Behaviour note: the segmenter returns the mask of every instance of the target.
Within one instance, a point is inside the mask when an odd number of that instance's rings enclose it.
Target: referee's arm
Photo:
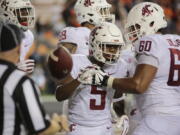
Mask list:
[[[15,101],[17,107],[21,118],[29,133],[33,134],[34,133],[41,133],[47,135],[51,135],[59,131],[60,130],[60,126],[57,121],[53,120],[50,121],[48,116],[45,112],[41,103],[40,102],[38,92],[39,91],[38,87],[36,87],[33,81],[27,77],[23,77],[17,86],[13,94],[13,97]]]

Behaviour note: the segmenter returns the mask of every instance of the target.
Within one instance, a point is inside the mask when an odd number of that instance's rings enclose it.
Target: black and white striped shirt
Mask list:
[[[0,60],[0,135],[18,135],[22,134],[21,128],[23,124],[30,135],[35,134],[49,127],[50,123],[49,119],[44,110],[39,100],[38,90],[39,92],[39,90],[31,79],[25,75],[25,73],[21,71],[16,69],[15,65],[6,61],[2,60]]]

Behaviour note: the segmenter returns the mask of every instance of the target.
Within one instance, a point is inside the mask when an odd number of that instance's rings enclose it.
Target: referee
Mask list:
[[[59,123],[61,121],[57,115],[50,120],[48,116],[45,112],[39,100],[38,89],[34,83],[29,77],[25,75],[25,73],[17,69],[15,65],[18,62],[19,58],[20,46],[22,39],[24,36],[23,32],[16,26],[12,24],[6,24],[0,23],[0,135],[20,135],[25,134],[22,129],[24,128],[27,134],[33,135],[34,134],[52,135],[59,131],[61,127]]]

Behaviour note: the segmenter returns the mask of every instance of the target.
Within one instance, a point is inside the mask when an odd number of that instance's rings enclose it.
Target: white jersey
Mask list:
[[[89,53],[89,41],[90,29],[89,29],[85,27],[67,27],[63,28],[60,32],[59,37],[59,42],[61,43],[65,42],[63,43],[73,43],[77,45],[77,48],[75,54],[79,54],[88,55]]]
[[[135,56],[135,51],[133,46],[132,45],[128,45],[124,50],[122,50],[120,55],[122,56],[120,56],[121,58],[122,59],[128,63],[129,63],[131,64],[130,68],[132,68],[128,71],[130,71],[128,75],[128,77],[130,77],[134,75],[136,64],[137,64]],[[135,65],[132,65],[133,64]]]
[[[89,126],[98,126],[107,123],[111,121],[110,107],[112,99],[114,94],[114,90],[110,89],[97,87],[88,85],[86,85],[80,84],[72,96],[69,100],[69,121],[80,125]],[[123,60],[119,60],[118,64],[104,68],[105,72],[114,77],[123,77],[127,76],[127,73],[129,69],[130,65],[124,61]],[[89,60],[87,56],[83,55],[73,55],[73,68],[71,72],[71,74],[73,78],[77,78],[80,71],[80,69],[82,69],[88,66],[91,66],[92,64]]]
[[[169,35],[153,34],[155,35],[146,36],[139,40],[137,45],[135,45],[135,49],[138,55],[143,57],[146,56],[151,56],[157,60],[157,64],[156,65],[158,69],[157,72],[148,89],[144,94],[138,95],[137,100],[138,105],[143,115],[149,114],[153,115],[156,114],[173,115],[180,116],[180,36],[176,35]],[[152,65],[153,62],[148,60],[149,61],[138,61],[138,64],[147,64]]]
[[[131,44],[127,45],[126,46],[123,50],[122,49],[120,56],[121,54],[121,58],[122,58],[129,61],[128,59],[131,58],[135,58],[135,50],[133,45]]]
[[[80,54],[89,55],[89,36],[91,31],[89,31],[91,30],[85,27],[77,27],[79,28],[75,28],[77,29],[77,33],[80,37],[78,41],[78,46],[76,52],[76,54]]]
[[[28,30],[24,32],[25,36],[25,37],[22,42],[21,46],[20,55],[20,61],[26,60],[25,59],[25,58],[29,50],[33,44],[34,40],[34,36],[32,32],[29,30]]]

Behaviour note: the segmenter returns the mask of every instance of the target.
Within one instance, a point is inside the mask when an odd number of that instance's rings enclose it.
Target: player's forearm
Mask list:
[[[144,93],[147,89],[148,91],[148,88],[150,84],[155,76],[157,71],[157,68],[153,66],[145,64],[141,64],[136,67],[136,71],[133,77],[131,78],[124,78],[114,79],[113,82],[112,87],[116,89],[117,90],[122,90],[122,92],[127,93],[135,93],[139,94]]]
[[[134,93],[139,94],[144,92],[144,87],[138,82],[141,82],[133,78],[120,78],[118,79],[114,79],[113,83],[113,87],[114,89],[122,91],[124,93]]]
[[[61,86],[57,87],[56,92],[56,98],[58,101],[62,101],[68,99],[73,93],[79,85],[80,84],[79,80],[78,82],[76,78],[75,80],[72,80],[71,82]]]

